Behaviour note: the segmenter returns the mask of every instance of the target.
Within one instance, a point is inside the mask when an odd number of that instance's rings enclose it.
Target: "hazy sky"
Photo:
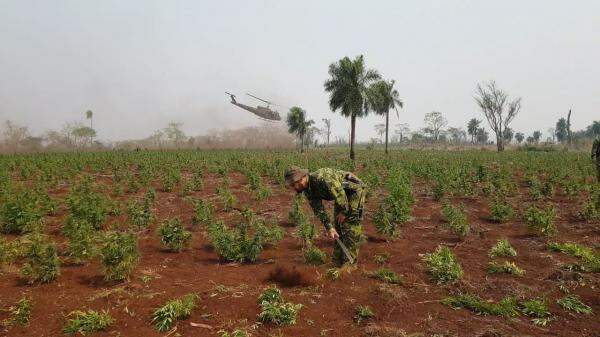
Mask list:
[[[579,129],[600,118],[600,1],[596,0],[410,1],[132,1],[52,1],[0,0],[0,120],[8,119],[28,125],[36,133],[59,128],[65,122],[84,121],[84,111],[91,108],[95,113],[95,125],[101,139],[143,138],[170,121],[182,122],[188,135],[198,135],[214,128],[256,125],[262,123],[250,114],[230,104],[224,90],[238,94],[239,100],[251,105],[260,103],[242,95],[249,92],[286,106],[303,106],[320,127],[322,118],[331,118],[335,135],[347,135],[349,121],[330,111],[323,87],[329,64],[343,57],[364,54],[367,65],[380,71],[385,78],[394,79],[405,104],[398,120],[394,113],[391,123],[408,122],[413,130],[422,127],[424,114],[433,110],[442,111],[452,126],[464,126],[469,118],[482,117],[473,100],[476,83],[493,79],[512,95],[523,97],[523,110],[513,123],[516,131],[547,130],[572,107],[574,128]],[[375,135],[373,126],[384,119],[372,116],[358,121],[358,139],[365,140]]]

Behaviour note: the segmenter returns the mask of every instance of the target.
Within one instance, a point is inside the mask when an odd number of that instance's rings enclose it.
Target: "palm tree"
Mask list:
[[[476,118],[471,118],[473,119],[469,120],[467,127],[467,131],[470,136],[471,134],[471,143],[475,142],[474,141],[475,136],[477,135],[477,131],[481,122],[481,120],[477,120]]]
[[[86,119],[90,119],[90,129],[94,130],[93,129],[93,112],[91,110],[87,110],[85,114],[86,115]],[[90,146],[92,142],[92,136],[91,135],[89,140],[90,142]]]
[[[305,151],[304,150],[304,139],[311,126],[314,124],[314,120],[306,120],[306,111],[299,107],[295,106],[289,109],[290,110],[287,116],[288,131],[297,135],[300,140],[300,146],[301,152]]]
[[[377,71],[370,69],[365,69],[364,60],[362,54],[353,60],[347,57],[342,58],[338,62],[330,64],[328,73],[330,77],[324,84],[325,91],[330,93],[329,102],[330,107],[334,112],[339,110],[341,115],[351,118],[350,149],[350,157],[353,161],[355,157],[354,149],[356,118],[365,116],[369,113],[368,94],[368,87],[374,81],[381,79]]]
[[[388,154],[389,130],[389,109],[395,109],[398,117],[398,111],[396,106],[403,108],[403,103],[397,91],[394,87],[395,81],[393,80],[389,81],[381,80],[372,84],[369,90],[369,103],[375,112],[380,115],[385,115],[386,119],[385,128],[385,153]]]

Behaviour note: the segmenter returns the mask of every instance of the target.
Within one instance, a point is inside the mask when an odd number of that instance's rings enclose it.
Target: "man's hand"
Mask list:
[[[346,216],[342,213],[340,213],[336,216],[336,220],[338,224],[343,224],[345,222],[346,218]]]
[[[329,236],[332,240],[339,239],[339,235],[336,230],[335,228],[331,228],[330,230],[329,228]]]

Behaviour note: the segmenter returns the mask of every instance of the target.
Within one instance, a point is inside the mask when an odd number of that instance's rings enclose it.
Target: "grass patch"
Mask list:
[[[442,216],[445,222],[444,225],[457,235],[462,238],[469,234],[470,230],[470,225],[469,227],[467,216],[464,205],[460,205],[456,207],[448,203],[444,203],[442,210]]]
[[[565,243],[552,242],[548,244],[548,248],[553,251],[561,252],[581,259],[580,263],[574,266],[571,266],[571,269],[575,269],[579,270],[583,272],[600,272],[600,254],[596,254],[593,249],[576,243],[567,242]]]
[[[360,305],[356,307],[354,319],[357,324],[361,324],[363,321],[374,318],[375,317],[375,313],[374,312],[369,306],[364,306]]]
[[[491,274],[496,274],[501,273],[510,274],[518,276],[522,276],[525,272],[525,271],[517,266],[514,262],[504,261],[504,263],[491,262],[488,266],[487,268],[487,272]]]
[[[31,317],[31,310],[33,306],[32,302],[29,298],[23,297],[15,304],[17,305],[12,306],[7,310],[9,314],[9,318],[8,318],[1,323],[6,326],[17,325],[23,326],[27,325]]]
[[[82,335],[86,335],[86,334],[104,330],[114,323],[115,320],[111,317],[107,311],[100,312],[92,310],[88,310],[87,312],[79,311],[74,311],[69,314],[68,317],[73,317],[68,320],[67,325],[63,328],[63,332],[70,334],[79,333]]]
[[[465,308],[482,315],[489,315],[510,317],[519,315],[517,298],[511,297],[507,297],[497,302],[486,301],[475,295],[471,294],[460,294],[460,295],[448,297],[442,300],[442,304],[449,306],[455,309]]]
[[[556,301],[558,305],[559,304],[563,309],[567,310],[572,311],[579,314],[592,314],[593,312],[591,307],[583,303],[577,295],[568,295]]]
[[[372,272],[368,273],[369,277],[376,279],[377,279],[386,283],[395,284],[401,284],[402,282],[401,277],[395,273],[395,272],[388,268],[383,267],[379,269]]]

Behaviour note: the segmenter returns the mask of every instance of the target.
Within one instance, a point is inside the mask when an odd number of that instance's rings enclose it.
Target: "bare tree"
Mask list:
[[[376,132],[379,136],[380,137],[384,137],[382,136],[386,134],[386,124],[380,123],[382,124],[376,124],[374,127]]]
[[[497,150],[504,151],[504,141],[503,132],[509,125],[519,112],[521,108],[521,97],[509,102],[508,93],[496,87],[496,82],[492,81],[484,85],[478,84],[477,87],[475,99],[487,120],[490,127],[496,136]]]
[[[439,141],[440,132],[448,123],[445,117],[443,117],[442,112],[433,111],[426,114],[424,118],[424,121],[426,125],[424,129],[425,132],[431,134],[434,141]]]
[[[19,151],[25,141],[30,135],[29,131],[27,126],[22,126],[8,120],[4,124],[4,128],[3,132],[4,140],[5,145],[8,151],[13,152]]]

